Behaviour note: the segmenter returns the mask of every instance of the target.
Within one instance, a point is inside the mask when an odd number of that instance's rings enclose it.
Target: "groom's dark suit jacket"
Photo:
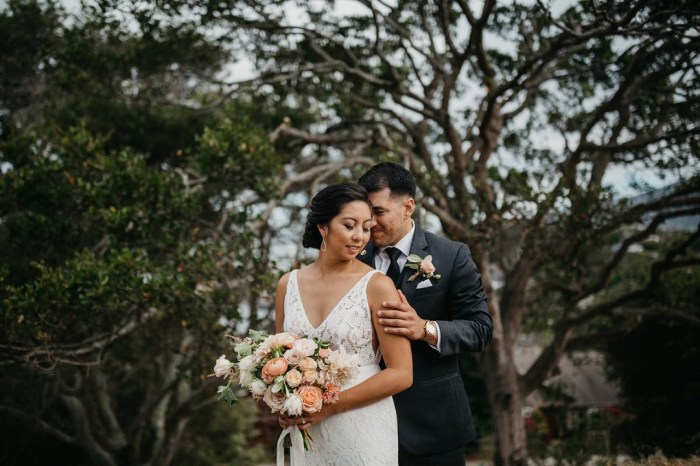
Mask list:
[[[441,332],[440,353],[423,341],[412,341],[413,370],[413,386],[394,396],[398,419],[400,447],[415,456],[436,453],[460,447],[472,441],[476,434],[465,390],[460,375],[458,361],[459,353],[467,351],[481,351],[491,339],[492,321],[489,314],[479,272],[473,261],[468,247],[464,244],[444,239],[425,231],[417,225],[410,252],[424,258],[430,254],[440,279],[431,279],[432,286],[418,289],[418,284],[425,279],[420,276],[411,282],[407,280],[415,271],[404,266],[397,285],[421,318],[437,321]],[[366,254],[357,257],[374,268],[375,249],[371,243],[366,247]]]

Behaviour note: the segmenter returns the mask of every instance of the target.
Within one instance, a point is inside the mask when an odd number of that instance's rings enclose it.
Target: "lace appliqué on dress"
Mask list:
[[[310,432],[314,439],[313,450],[306,452],[306,464],[311,465],[351,465],[366,466],[398,464],[398,440],[396,414],[392,399],[389,397],[367,406],[330,417],[312,427]],[[359,356],[361,367],[360,373],[344,389],[360,383],[380,371],[378,364],[381,354],[373,349],[373,328],[370,308],[367,299],[367,284],[376,270],[370,271],[352,287],[320,325],[315,328],[310,324],[301,299],[296,270],[291,273],[287,287],[284,306],[284,330],[330,341],[335,349],[343,345],[347,352]]]

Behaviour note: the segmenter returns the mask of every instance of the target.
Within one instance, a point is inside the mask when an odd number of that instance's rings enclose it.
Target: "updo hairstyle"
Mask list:
[[[344,205],[356,201],[361,201],[367,203],[371,210],[371,205],[366,189],[358,184],[352,183],[337,183],[324,188],[315,195],[311,202],[302,240],[302,245],[306,248],[313,248],[320,249],[323,239],[318,227],[318,225],[328,225],[333,218],[338,215]]]

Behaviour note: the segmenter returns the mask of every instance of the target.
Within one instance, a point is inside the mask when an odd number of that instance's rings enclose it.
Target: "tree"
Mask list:
[[[235,90],[244,85],[297,102],[298,108],[315,107],[321,117],[312,128],[283,124],[275,136],[305,148],[306,157],[319,163],[362,155],[401,161],[416,174],[423,196],[420,203],[448,237],[468,243],[482,274],[494,323],[494,339],[479,360],[488,391],[496,436],[495,464],[527,464],[527,455],[521,410],[523,399],[551,376],[564,351],[594,346],[655,315],[677,320],[685,317],[644,305],[667,271],[698,266],[699,257],[688,248],[698,242],[699,230],[677,237],[646,269],[644,281],[636,288],[610,294],[608,287],[630,247],[653,234],[666,220],[700,213],[700,177],[697,170],[699,134],[699,40],[695,31],[700,23],[700,11],[692,1],[580,1],[560,13],[541,2],[502,5],[490,0],[474,5],[464,1],[400,1],[393,3],[359,0],[353,13],[337,13],[333,2],[293,6],[283,1],[243,2],[246,6],[230,12],[229,18],[252,42],[258,79],[232,84]],[[660,198],[633,204],[610,189],[610,178],[618,171],[648,170],[677,183]],[[551,334],[551,342],[524,375],[516,371],[512,354],[522,327],[541,321]],[[607,326],[613,318],[620,324],[613,333]],[[503,274],[502,287],[494,279],[494,270]]]
[[[624,410],[629,414],[613,431],[614,438],[627,446],[635,455],[646,456],[661,450],[666,456],[683,457],[697,455],[700,450],[700,440],[696,434],[700,429],[700,382],[696,366],[700,333],[700,322],[697,303],[700,299],[700,273],[696,270],[677,270],[664,276],[650,299],[655,307],[684,313],[687,317],[685,321],[664,319],[660,316],[645,320],[628,334],[609,342],[607,346],[610,373],[620,384]],[[653,249],[648,248],[629,268],[633,271],[641,267],[638,262],[650,262]]]
[[[251,122],[244,113],[250,102],[232,103],[211,113],[203,111],[213,77],[228,56],[222,45],[213,43],[190,25],[171,26],[152,6],[142,4],[125,24],[116,18],[124,12],[101,3],[70,20],[56,4],[13,1],[0,14],[0,23],[6,35],[1,89],[0,190],[0,312],[4,324],[0,336],[1,408],[3,419],[3,464],[50,464],[57,460],[72,464],[172,464],[181,445],[187,457],[249,464],[261,452],[248,445],[254,419],[243,411],[214,411],[216,381],[208,377],[215,357],[225,348],[223,333],[235,330],[247,308],[255,318],[255,305],[270,298],[277,272],[269,259],[264,228],[251,229],[282,170],[281,156],[268,141],[271,129]],[[220,448],[203,456],[192,451],[198,435]],[[217,443],[207,436],[223,432],[223,424],[234,430]],[[193,422],[203,431],[187,432],[188,423]],[[47,453],[44,444],[55,448],[57,458]],[[205,411],[214,422],[201,421]],[[187,104],[198,98],[196,108]]]

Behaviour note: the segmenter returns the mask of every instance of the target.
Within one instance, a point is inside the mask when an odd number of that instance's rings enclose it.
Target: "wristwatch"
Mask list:
[[[437,341],[437,325],[434,321],[426,320],[424,326],[425,335],[423,340],[427,342],[432,341]]]

